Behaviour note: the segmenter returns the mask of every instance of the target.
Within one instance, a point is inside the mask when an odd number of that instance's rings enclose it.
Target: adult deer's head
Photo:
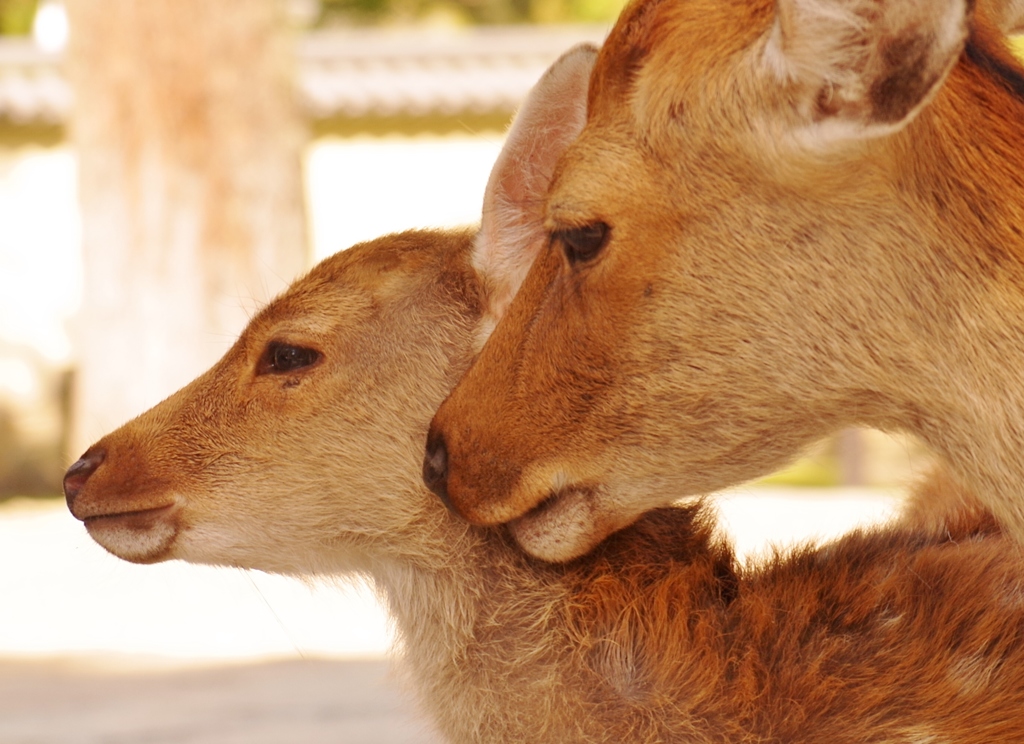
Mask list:
[[[784,465],[812,441],[847,423],[909,428],[923,435],[966,424],[971,415],[949,390],[950,370],[977,363],[978,328],[991,327],[986,302],[1020,272],[1023,82],[998,30],[961,0],[640,0],[627,7],[601,52],[591,80],[587,126],[559,163],[542,222],[550,241],[479,358],[433,419],[427,453],[434,487],[468,520],[481,524],[508,522],[527,551],[555,561],[575,557],[652,506],[748,480]],[[989,5],[1012,15],[1012,3]]]

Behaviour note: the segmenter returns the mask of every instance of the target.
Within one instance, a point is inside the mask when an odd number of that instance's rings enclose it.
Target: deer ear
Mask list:
[[[982,13],[1004,33],[1008,35],[1024,33],[1024,0],[978,0],[978,6]]]
[[[789,100],[796,104],[797,126],[810,141],[824,146],[836,141],[860,139],[888,134],[903,128],[930,100],[960,56],[969,32],[971,0],[777,0],[776,19],[765,48],[764,62],[787,91]]]
[[[544,201],[558,160],[580,133],[585,123],[589,79],[597,54],[595,46],[584,44],[570,49],[554,63],[531,91],[518,113],[508,133],[506,142],[491,173],[484,198],[481,226],[474,249],[473,263],[487,290],[487,314],[495,321],[504,313],[546,240],[546,234],[543,227]]]

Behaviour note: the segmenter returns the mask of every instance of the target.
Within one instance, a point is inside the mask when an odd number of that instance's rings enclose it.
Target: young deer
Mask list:
[[[431,487],[474,524],[508,523],[526,550],[548,560],[572,559],[649,508],[765,475],[792,460],[812,441],[852,424],[914,433],[952,466],[1018,542],[1024,542],[1024,90],[1024,75],[986,11],[1007,28],[1021,27],[1024,3],[990,0],[972,17],[968,0],[635,0],[625,11],[602,49],[591,81],[586,128],[560,161],[543,216],[519,229],[552,240],[481,355],[433,419],[423,473]]]
[[[943,741],[1009,741],[1024,738],[1024,562],[981,517],[926,518],[936,523],[858,533],[824,547],[802,549],[756,568],[742,568],[713,532],[713,515],[702,505],[652,512],[580,561],[554,566],[527,558],[503,530],[472,527],[454,516],[422,486],[418,464],[430,414],[475,355],[490,320],[513,293],[523,257],[518,245],[490,241],[510,202],[540,203],[552,159],[583,124],[572,91],[585,84],[594,53],[581,49],[564,58],[540,85],[522,112],[488,187],[484,224],[478,239],[467,233],[414,232],[382,238],[329,258],[258,315],[219,364],[181,391],[95,444],[66,474],[68,506],[103,547],[135,563],[179,559],[293,573],[360,573],[373,579],[401,632],[406,661],[427,710],[451,741],[520,744],[580,742],[800,742],[824,744]]]

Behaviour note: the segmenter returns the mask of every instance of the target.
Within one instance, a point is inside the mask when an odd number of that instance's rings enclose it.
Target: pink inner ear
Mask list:
[[[583,129],[586,115],[587,89],[597,50],[589,45],[581,45],[572,49],[555,62],[529,94],[510,129],[506,143],[492,171],[484,198],[481,228],[474,251],[474,264],[488,288],[488,314],[495,320],[501,317],[544,244],[544,202],[557,162]]]

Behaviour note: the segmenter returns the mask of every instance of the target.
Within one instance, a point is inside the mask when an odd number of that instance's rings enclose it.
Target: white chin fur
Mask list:
[[[539,559],[551,562],[564,562],[582,556],[592,549],[613,530],[601,516],[590,491],[569,489],[559,494],[554,500],[508,524],[513,537],[526,552]]]
[[[170,558],[169,551],[177,535],[177,528],[173,521],[158,521],[145,527],[127,526],[114,520],[102,519],[88,522],[87,529],[91,537],[110,553],[124,560],[137,563],[151,563]]]

